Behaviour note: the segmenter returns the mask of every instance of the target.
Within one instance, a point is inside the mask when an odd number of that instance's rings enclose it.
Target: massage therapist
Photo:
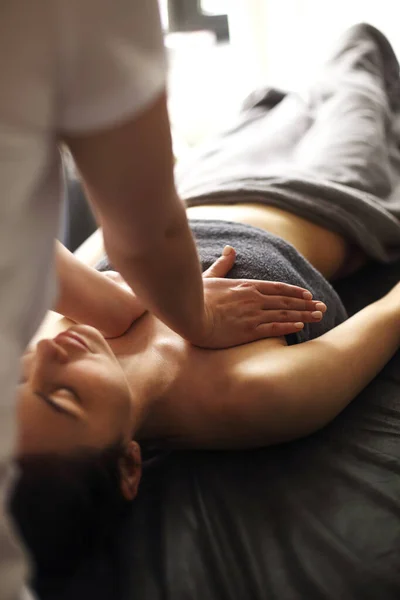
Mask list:
[[[222,347],[251,341],[271,334],[256,326],[269,321],[262,294],[250,286],[238,292],[230,291],[229,280],[209,279],[203,281],[195,246],[183,207],[174,188],[173,159],[165,90],[166,66],[157,0],[2,0],[0,10],[0,177],[2,194],[0,210],[0,486],[4,491],[14,439],[14,387],[17,379],[19,358],[55,298],[56,287],[53,275],[54,241],[58,230],[62,181],[58,146],[61,141],[68,147],[77,165],[103,231],[104,243],[111,261],[147,307],[174,330],[197,346]],[[3,502],[0,506],[0,600],[15,600],[20,594],[24,572],[21,552],[2,513]],[[243,312],[243,293],[252,311]],[[283,333],[277,326],[274,335]]]

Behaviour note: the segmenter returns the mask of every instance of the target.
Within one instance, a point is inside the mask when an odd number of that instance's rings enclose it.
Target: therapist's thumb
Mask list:
[[[233,247],[227,245],[225,246],[222,254],[203,274],[203,278],[208,278],[217,277],[222,278],[226,276],[233,266],[235,262],[236,257],[236,253]]]

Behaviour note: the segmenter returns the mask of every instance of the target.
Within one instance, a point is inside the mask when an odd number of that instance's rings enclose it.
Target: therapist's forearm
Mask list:
[[[203,300],[203,289],[199,262],[183,206],[177,197],[174,181],[172,145],[166,95],[164,90],[148,107],[130,119],[98,132],[71,136],[65,138],[81,172],[87,193],[95,208],[103,230],[104,245],[111,262],[141,299],[144,305],[172,328],[191,341],[202,339]]]
[[[105,225],[103,232],[105,248],[114,266],[134,290],[146,307],[170,327],[188,340],[194,340],[201,337],[204,313],[204,296],[200,265],[194,241],[188,224],[184,206],[177,200],[171,208],[171,217],[161,234],[156,237],[141,251],[131,251],[129,243],[125,246],[120,236],[112,234]]]

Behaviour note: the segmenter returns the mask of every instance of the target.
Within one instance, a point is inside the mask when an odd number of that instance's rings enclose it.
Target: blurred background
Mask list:
[[[159,0],[169,59],[169,104],[175,150],[178,157],[190,147],[227,126],[237,111],[243,98],[256,87],[270,85],[288,89],[296,89],[309,79],[327,55],[331,47],[345,28],[358,22],[367,21],[382,30],[389,38],[396,52],[400,55],[400,36],[397,15],[397,3],[392,0],[269,0]]]

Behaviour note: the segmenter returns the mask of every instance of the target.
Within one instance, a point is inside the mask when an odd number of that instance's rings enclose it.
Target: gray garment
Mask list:
[[[303,93],[286,95],[276,90],[265,90],[247,106],[235,127],[195,153],[194,160],[178,166],[176,173],[179,194],[189,206],[211,203],[259,202],[283,208],[340,233],[359,246],[372,258],[386,262],[400,256],[400,85],[398,62],[389,43],[382,33],[369,25],[362,24],[353,27],[344,35],[331,59],[326,64],[316,82]]]

